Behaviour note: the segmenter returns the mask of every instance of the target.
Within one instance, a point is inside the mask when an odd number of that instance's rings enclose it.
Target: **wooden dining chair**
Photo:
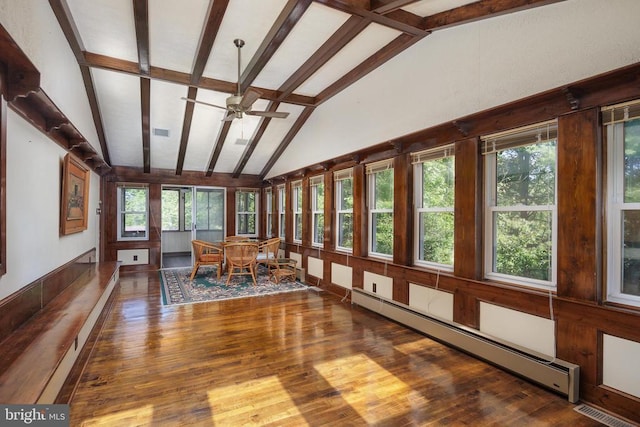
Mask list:
[[[280,237],[274,237],[259,243],[259,252],[257,258],[257,262],[260,264],[268,265],[270,261],[274,260],[278,258],[278,253],[280,245],[281,239]]]
[[[246,242],[250,240],[249,237],[245,236],[240,236],[234,235],[236,236],[227,236],[223,239],[226,243],[231,242]]]
[[[220,279],[222,270],[223,252],[221,247],[213,243],[200,240],[192,240],[192,244],[194,255],[194,266],[190,278],[191,282],[194,278],[200,266],[205,265],[217,265],[217,278]]]
[[[226,284],[229,284],[232,276],[241,275],[250,275],[253,281],[254,286],[257,286],[256,277],[256,260],[258,253],[258,244],[255,242],[229,242],[224,245],[225,249],[224,250],[227,267],[228,276]]]

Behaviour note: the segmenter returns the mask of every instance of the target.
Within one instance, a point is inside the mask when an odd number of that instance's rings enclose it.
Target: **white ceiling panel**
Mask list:
[[[271,157],[289,131],[304,109],[304,107],[291,104],[281,104],[277,111],[290,113],[288,117],[284,119],[272,119],[267,129],[264,133],[261,139],[255,148],[251,157],[244,168],[243,173],[250,174],[260,174],[266,163]]]
[[[225,111],[217,108],[196,104],[194,109],[187,149],[185,154],[184,167],[185,170],[201,171],[206,171],[212,154],[221,125],[221,121],[225,116]],[[198,90],[197,99],[201,101],[224,106],[226,98],[228,94],[205,90]]]
[[[449,10],[475,2],[478,0],[423,0],[421,1],[404,6],[402,9],[406,11],[422,17],[428,16]]]
[[[187,87],[185,86],[155,80],[151,80],[150,120],[150,132],[151,168],[176,169],[176,160],[178,155],[183,121],[185,109],[185,102],[181,98],[187,96]],[[168,136],[159,136],[155,134],[154,129],[161,129],[168,130]]]
[[[200,37],[206,19],[209,4],[209,0],[189,0],[187,8],[183,2],[172,0],[151,0],[149,4],[149,14],[150,62],[154,66],[187,73],[191,73]]]
[[[92,74],[102,116],[108,148],[112,163],[116,165],[138,167],[142,166],[142,123],[141,116],[140,83],[139,77],[129,75],[121,73],[97,69],[91,69]]]
[[[294,28],[253,83],[256,87],[261,87],[277,89],[319,48],[323,45],[330,36],[348,19],[350,15],[316,3],[312,3]]]
[[[315,96],[328,86],[333,83],[397,37],[402,33],[375,23],[370,25],[324,65],[319,70],[300,86],[296,89],[296,93],[311,96]]]
[[[237,49],[232,40],[239,38],[245,40],[245,45],[242,49],[242,71],[254,55],[276,19],[286,4],[288,0],[235,0],[230,2],[213,46],[212,51],[204,71],[203,76],[231,82],[237,82]]]
[[[123,59],[129,61],[137,62],[138,58],[132,0],[67,0],[70,9],[86,51]]]
[[[234,119],[232,123],[224,145],[220,153],[220,156],[213,172],[230,173],[234,171],[239,161],[242,157],[247,144],[238,145],[238,141],[250,141],[260,123],[262,117],[244,115],[242,119]],[[253,104],[253,110],[261,111],[267,109],[268,101],[260,100]]]

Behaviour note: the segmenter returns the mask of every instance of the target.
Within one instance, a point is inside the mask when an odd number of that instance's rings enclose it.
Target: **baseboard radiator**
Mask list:
[[[556,359],[550,362],[543,356],[529,350],[525,350],[484,335],[479,331],[420,313],[403,304],[383,298],[355,287],[352,291],[352,303],[356,304],[418,331],[439,341],[463,351],[554,391],[567,397],[571,403],[576,403],[579,399],[579,366],[562,360]]]

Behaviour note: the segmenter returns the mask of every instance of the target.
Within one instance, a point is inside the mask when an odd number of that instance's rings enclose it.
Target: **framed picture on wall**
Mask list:
[[[87,229],[89,186],[89,169],[85,166],[75,157],[69,153],[65,156],[63,166],[62,192],[61,209],[61,226],[60,231],[62,235],[66,235],[83,231]]]

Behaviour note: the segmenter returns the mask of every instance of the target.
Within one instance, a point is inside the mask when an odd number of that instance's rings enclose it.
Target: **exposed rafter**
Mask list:
[[[88,99],[98,138],[104,161],[109,165],[111,164],[107,141],[104,130],[103,122],[91,73],[89,68],[86,63],[83,52],[84,48],[79,33],[70,13],[68,5],[65,0],[50,0],[50,5],[57,19],[73,53],[79,65]]]
[[[176,166],[176,175],[181,175],[183,171],[184,161],[189,137],[191,129],[191,126],[195,104],[190,102],[186,102],[185,111],[182,128],[178,158]],[[191,86],[188,91],[187,97],[191,99],[196,99],[197,93],[197,88]]]
[[[148,0],[133,0],[133,6],[137,45],[138,57],[140,73],[145,76],[149,75],[150,68],[149,47],[149,33],[148,10]]]
[[[267,63],[302,16],[311,3],[311,0],[289,0],[287,4],[274,23],[269,32],[245,69],[240,79],[240,85],[239,92],[244,93]]]
[[[239,177],[256,147],[262,137],[268,126],[272,118],[263,117],[259,125],[251,139],[249,144],[246,146],[242,157],[238,163],[233,173],[233,177],[235,178]],[[269,111],[273,112],[276,111],[280,103],[276,102],[271,102],[265,111]]]
[[[141,76],[140,81],[141,94],[140,92],[141,102],[141,118],[142,130],[141,128],[142,138],[143,164],[143,169],[145,173],[150,173],[151,169],[150,162],[150,101],[151,96],[150,91],[150,80]]]
[[[191,85],[198,85],[209,57],[229,2],[229,0],[210,0],[208,15],[204,30],[199,41],[197,51],[196,57],[191,76]]]

